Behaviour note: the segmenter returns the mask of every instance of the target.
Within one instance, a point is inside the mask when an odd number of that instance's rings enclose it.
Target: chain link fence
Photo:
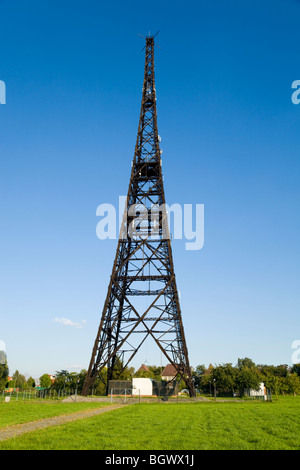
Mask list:
[[[0,394],[0,401],[3,402],[19,401],[40,400],[58,400],[67,398],[72,396],[76,398],[77,394],[77,389],[63,389],[59,390],[51,389],[39,389],[21,390],[18,389],[14,390],[3,390]]]
[[[243,397],[233,395],[232,397],[228,396],[221,396],[217,393],[211,396],[202,394],[195,397],[190,397],[186,394],[181,394],[180,392],[172,393],[172,390],[166,391],[165,387],[155,388],[155,395],[150,396],[142,395],[141,390],[130,387],[110,387],[108,395],[104,396],[94,394],[94,390],[91,390],[91,395],[84,397],[80,395],[81,390],[75,389],[49,389],[11,390],[6,390],[0,391],[0,402],[10,402],[39,400],[49,400],[71,402],[80,402],[84,401],[95,402],[103,402],[127,404],[140,403],[164,403],[162,402],[175,403],[212,401],[246,401],[251,400],[272,401],[272,395],[271,390],[267,389],[264,395],[248,393],[246,390]]]

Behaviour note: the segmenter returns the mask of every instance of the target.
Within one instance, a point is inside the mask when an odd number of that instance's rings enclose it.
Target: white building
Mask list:
[[[149,378],[133,378],[132,381],[132,395],[135,396],[152,396],[153,394],[153,386],[152,382],[153,380]]]
[[[264,401],[265,399],[266,401],[267,397],[266,387],[265,387],[263,382],[260,383],[260,388],[258,390],[252,389],[249,390],[249,396],[254,397],[264,397]]]

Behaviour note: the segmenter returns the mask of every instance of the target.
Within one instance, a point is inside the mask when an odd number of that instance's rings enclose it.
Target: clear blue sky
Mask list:
[[[96,236],[96,207],[103,203],[117,204],[119,196],[127,192],[138,123],[144,67],[143,39],[138,35],[158,32],[156,54],[156,81],[159,132],[162,138],[164,180],[167,203],[205,204],[205,244],[201,251],[185,251],[183,241],[173,241],[174,260],[191,365],[231,362],[235,365],[239,357],[251,357],[256,363],[291,364],[292,342],[300,338],[299,317],[299,245],[300,107],[291,103],[292,81],[300,79],[300,0],[213,1],[153,1],[150,8],[146,2],[132,1],[2,0],[0,4],[0,79],[6,82],[6,105],[0,105],[0,240],[1,244],[0,299],[0,340],[5,342],[11,374],[17,369],[34,377],[64,369],[77,371],[87,367],[99,322],[116,248],[116,241],[100,241]],[[160,355],[149,344],[139,360],[160,364]],[[54,318],[68,318],[75,326],[56,322]]]

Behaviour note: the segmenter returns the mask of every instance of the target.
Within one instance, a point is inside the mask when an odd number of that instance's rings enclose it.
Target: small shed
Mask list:
[[[267,391],[265,386],[263,382],[261,382],[260,385],[259,389],[255,390],[256,389],[249,389],[248,392],[248,396],[253,397],[260,397],[264,399],[265,400],[267,400]]]
[[[133,378],[132,381],[132,395],[148,396],[152,396],[153,394],[153,380],[150,378]]]

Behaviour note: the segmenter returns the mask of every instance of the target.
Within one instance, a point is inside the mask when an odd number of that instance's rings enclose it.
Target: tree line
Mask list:
[[[236,365],[229,363],[206,367],[199,364],[192,372],[193,380],[198,393],[208,395],[216,394],[220,395],[243,396],[246,390],[259,388],[261,383],[274,394],[289,394],[300,395],[300,364],[289,365],[256,365],[251,359],[246,357],[238,360]],[[43,374],[39,379],[39,385],[43,388],[56,390],[75,391],[80,395],[87,371],[82,369],[79,373],[62,370],[55,373],[55,381],[51,380],[49,374]],[[148,370],[135,371],[133,367],[123,367],[122,361],[118,357],[112,380],[130,380],[134,377],[145,377],[160,381],[164,367],[148,366]],[[18,388],[22,390],[31,389],[36,386],[35,381],[32,377],[26,380],[25,376],[17,370],[12,376],[12,380],[7,383],[9,370],[6,359],[5,363],[0,364],[0,391],[6,387],[13,388]],[[94,383],[91,393],[102,396],[106,394],[106,369],[103,369]],[[178,380],[179,391],[186,388],[185,382]]]
[[[300,364],[295,364],[291,367],[285,364],[276,366],[272,365],[257,365],[249,358],[238,359],[237,365],[233,366],[231,362],[214,366],[210,365],[207,369],[204,365],[198,365],[193,374],[195,384],[201,393],[209,394],[213,394],[216,389],[220,395],[238,395],[242,396],[246,390],[252,389],[257,390],[261,383],[275,395],[282,394],[289,394],[300,395]]]
[[[266,388],[276,395],[281,394],[289,394],[300,395],[300,364],[296,364],[291,367],[287,365],[257,365],[249,358],[238,359],[238,363],[234,366],[230,363],[221,364],[213,366],[211,365],[207,368],[203,365],[198,365],[193,371],[192,375],[195,386],[198,393],[208,395],[212,395],[216,393],[223,396],[243,396],[246,390],[252,389],[257,390],[262,382]],[[41,385],[47,387],[51,387],[56,390],[63,389],[67,390],[71,389],[81,391],[86,375],[86,369],[78,373],[65,371],[56,372],[54,384],[52,384],[48,374],[40,378]],[[142,370],[137,372],[132,368],[125,368],[122,372],[123,364],[119,361],[113,375],[113,380],[130,380],[134,377],[141,377],[150,378],[160,381],[162,372],[165,367],[148,366],[148,371]],[[99,376],[94,383],[92,393],[96,395],[105,395],[106,391],[105,381],[106,377],[106,369],[103,369]],[[183,381],[179,381],[179,391],[185,389],[186,385]]]

